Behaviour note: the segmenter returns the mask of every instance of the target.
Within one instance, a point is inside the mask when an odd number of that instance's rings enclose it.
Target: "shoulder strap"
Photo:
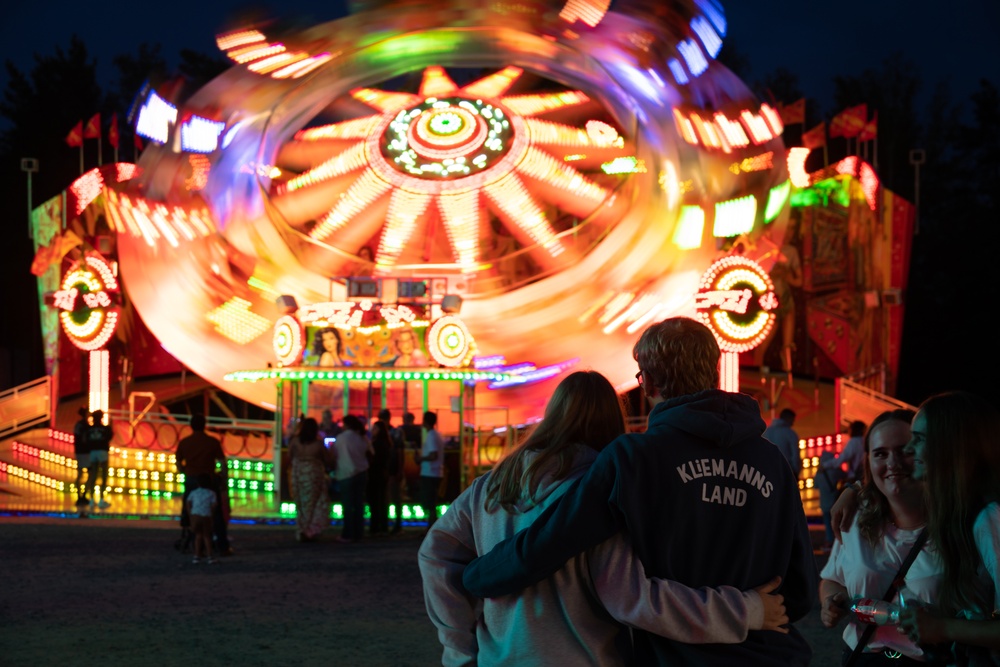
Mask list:
[[[883,597],[883,601],[891,601],[898,589],[904,582],[905,575],[927,540],[927,531],[925,527],[919,534],[913,546],[904,560]],[[858,643],[844,667],[850,667],[855,664],[874,633],[877,626],[873,624],[868,624]]]

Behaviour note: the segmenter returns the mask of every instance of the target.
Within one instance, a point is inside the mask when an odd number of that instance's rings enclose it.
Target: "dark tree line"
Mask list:
[[[923,82],[916,65],[902,54],[893,54],[877,67],[834,78],[834,109],[825,109],[807,99],[806,129],[850,106],[863,103],[879,114],[878,173],[884,185],[913,202],[916,192],[910,149],[924,148],[927,162],[920,167],[919,202],[920,233],[915,235],[906,303],[902,366],[899,382],[899,398],[916,403],[931,393],[950,388],[967,388],[1000,399],[993,377],[1000,366],[991,355],[993,310],[986,294],[992,277],[994,230],[1000,208],[1000,98],[996,81],[983,80],[969,99],[956,99],[945,84]],[[96,62],[79,38],[49,55],[36,54],[33,68],[24,73],[7,61],[8,84],[0,101],[0,114],[9,126],[0,133],[0,183],[7,206],[3,221],[5,252],[0,271],[8,296],[0,334],[0,389],[43,375],[35,281],[29,270],[33,253],[28,236],[25,174],[20,171],[21,157],[38,158],[41,170],[34,175],[32,199],[35,206],[62,191],[79,173],[78,149],[67,146],[63,138],[77,122],[102,113],[105,162],[110,161],[111,148],[107,141],[107,121],[117,112],[121,137],[121,160],[132,160],[132,134],[124,119],[144,82],[180,81],[182,100],[229,67],[221,55],[182,50],[176,72],[169,69],[160,44],[143,44],[137,51],[113,58],[117,76],[110,90],[102,90],[96,78]],[[755,81],[752,86],[763,100],[790,103],[804,96],[797,75],[781,67]],[[744,80],[750,81],[751,63],[730,40],[719,59]],[[849,146],[840,138],[829,142],[830,162],[843,157]],[[935,86],[927,109],[917,109],[917,97],[925,84]],[[87,169],[96,165],[96,144],[86,141]],[[786,134],[792,145],[801,129],[790,126]]]

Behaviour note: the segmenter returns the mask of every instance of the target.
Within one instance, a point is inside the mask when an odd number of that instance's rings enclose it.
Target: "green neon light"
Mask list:
[[[422,371],[372,370],[297,370],[293,368],[234,371],[223,378],[228,381],[247,382],[276,379],[285,380],[345,380],[384,381],[401,380],[432,381],[492,382],[512,379],[510,374],[470,369],[465,370],[459,369],[451,370],[437,369]]]
[[[705,221],[705,214],[703,209],[696,205],[686,205],[681,208],[672,241],[679,249],[695,249],[701,247]]]
[[[717,203],[715,207],[715,220],[713,234],[716,238],[731,237],[750,232],[753,228],[757,207],[756,196],[748,195],[743,197]]]
[[[789,197],[791,186],[790,180],[772,188],[769,193],[764,216],[764,222],[769,223],[776,219],[783,209],[785,204]]]

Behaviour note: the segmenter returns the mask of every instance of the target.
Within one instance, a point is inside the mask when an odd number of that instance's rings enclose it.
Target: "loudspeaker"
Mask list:
[[[459,314],[462,304],[462,298],[458,295],[445,295],[441,301],[441,309],[444,313],[453,314]]]
[[[275,301],[276,305],[286,314],[292,314],[298,309],[297,302],[294,296],[290,295],[280,295]]]

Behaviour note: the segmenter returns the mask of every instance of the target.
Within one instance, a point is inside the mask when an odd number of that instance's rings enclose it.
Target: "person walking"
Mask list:
[[[423,413],[423,442],[420,452],[415,455],[415,460],[420,466],[419,495],[422,508],[427,521],[427,530],[431,527],[437,519],[437,507],[439,502],[438,491],[443,477],[443,467],[444,445],[440,434],[436,428],[437,420],[437,414],[428,411]]]
[[[90,463],[90,446],[87,440],[87,431],[90,424],[89,419],[91,413],[84,407],[80,407],[78,411],[79,419],[74,426],[73,436],[74,452],[77,464],[77,471],[74,483],[78,496],[76,506],[88,505],[88,500],[83,482],[84,473],[88,471]]]
[[[191,528],[194,535],[195,554],[191,563],[198,564],[204,560],[211,565],[216,562],[212,554],[212,547],[213,517],[217,503],[216,493],[211,489],[212,481],[210,475],[200,474],[192,482],[196,487],[189,493],[185,502],[185,506],[191,520]]]
[[[330,513],[331,505],[328,493],[327,463],[330,457],[327,450],[319,436],[319,426],[315,418],[307,418],[302,421],[298,434],[291,441],[289,447],[292,472],[291,476],[293,496],[296,508],[296,540],[300,542],[312,542],[318,539],[324,528],[330,524]]]
[[[210,489],[216,494],[216,505],[213,514],[213,531],[217,549],[220,554],[227,556],[233,553],[228,537],[227,522],[227,511],[224,505],[228,498],[228,490],[226,478],[227,460],[219,439],[209,435],[205,431],[207,421],[204,415],[196,414],[191,417],[190,426],[193,432],[179,442],[175,454],[175,464],[179,473],[185,474],[184,506],[187,506],[187,498],[199,475],[208,476]],[[183,527],[190,517],[182,515],[181,521]],[[219,472],[215,469],[218,463]]]
[[[798,480],[802,467],[799,444],[799,436],[792,428],[796,418],[796,412],[788,407],[779,412],[779,417],[773,420],[763,433],[763,437],[775,445],[792,468],[794,478]]]
[[[108,493],[107,478],[110,444],[113,438],[113,430],[109,422],[105,425],[103,411],[95,410],[91,415],[91,424],[86,430],[87,445],[90,449],[89,458],[88,475],[85,496],[89,498],[90,505],[95,505],[95,501],[100,495],[100,500],[96,502],[96,506],[101,509],[107,509],[111,505],[107,498]],[[100,476],[100,484],[95,483]]]
[[[353,415],[345,415],[342,421],[344,429],[335,441],[336,461],[335,475],[338,482],[343,508],[343,527],[339,542],[350,543],[359,541],[363,537],[365,497],[370,456],[374,454],[371,443],[364,434],[364,427],[360,419]]]
[[[390,532],[391,535],[397,535],[402,531],[403,521],[403,514],[402,491],[405,480],[404,470],[405,466],[406,432],[403,425],[390,429],[390,437],[391,447],[387,469],[388,480],[387,485],[387,499],[393,509],[394,525]],[[407,414],[409,416],[411,425],[415,427],[412,413],[404,413],[404,426]],[[419,439],[419,429],[417,429],[417,436]]]
[[[391,435],[391,412],[387,409],[382,409],[372,426],[371,433],[371,441],[373,452],[368,472],[367,497],[369,509],[369,531],[372,536],[383,536],[388,534],[388,503],[387,498],[390,460],[393,449]]]
[[[754,398],[718,389],[721,352],[712,331],[696,320],[677,316],[647,327],[633,349],[639,384],[651,407],[646,432],[623,434],[603,449],[581,480],[550,506],[529,526],[470,563],[463,571],[463,588],[474,597],[492,598],[513,593],[554,574],[569,558],[623,531],[648,575],[695,587],[729,585],[744,591],[779,575],[788,617],[793,624],[812,610],[819,580],[796,478],[783,456],[762,435],[765,425]],[[640,630],[634,630],[635,664],[781,667],[809,665],[812,649],[793,625],[787,634],[750,630],[745,641],[735,644],[688,644]]]

